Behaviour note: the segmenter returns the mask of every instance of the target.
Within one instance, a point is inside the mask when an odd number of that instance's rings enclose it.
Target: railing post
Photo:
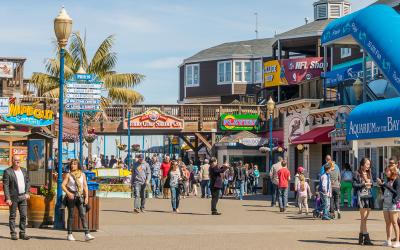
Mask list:
[[[203,106],[202,103],[199,107],[199,131],[202,131],[203,129],[203,121],[204,123],[203,118],[204,118],[203,115]]]
[[[240,104],[238,107],[238,113],[241,114],[242,114],[242,106]]]

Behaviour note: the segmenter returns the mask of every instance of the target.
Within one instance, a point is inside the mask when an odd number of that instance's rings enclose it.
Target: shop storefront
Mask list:
[[[352,145],[346,138],[346,122],[352,109],[352,106],[341,106],[336,113],[335,118],[335,128],[329,135],[331,139],[332,151],[332,157],[335,162],[342,168],[346,163],[352,164]]]
[[[356,168],[359,162],[363,157],[367,157],[371,159],[373,174],[374,177],[381,176],[390,158],[394,158],[396,161],[400,160],[400,98],[391,98],[393,99],[388,99],[365,103],[358,106],[351,111],[349,118],[346,124],[346,137],[348,141],[351,141],[354,155],[353,160],[354,168]]]

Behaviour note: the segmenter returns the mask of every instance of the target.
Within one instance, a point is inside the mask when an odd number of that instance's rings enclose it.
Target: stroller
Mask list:
[[[314,197],[314,204],[315,202],[313,213],[312,211],[313,217],[314,218],[322,218],[323,212],[321,208],[321,199],[319,193],[320,192],[316,192],[315,196]]]

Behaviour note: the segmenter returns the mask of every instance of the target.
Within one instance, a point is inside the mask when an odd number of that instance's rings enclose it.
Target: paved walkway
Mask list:
[[[28,234],[34,237],[29,241],[20,241],[14,242],[9,240],[8,221],[8,212],[0,210],[0,249],[58,249],[160,249],[164,250],[173,249],[189,250],[194,249],[253,249],[370,249],[357,246],[358,230],[359,226],[358,211],[344,212],[342,220],[326,222],[297,214],[295,208],[291,208],[284,214],[278,212],[276,208],[270,208],[264,200],[248,200],[240,201],[228,199],[221,200],[219,205],[222,216],[209,216],[210,200],[195,198],[188,198],[181,201],[181,214],[171,214],[170,200],[156,199],[147,200],[147,213],[137,215],[132,213],[132,201],[127,199],[114,199],[110,198],[100,200],[101,217],[100,221],[101,229],[93,234],[97,239],[91,242],[83,242],[83,233],[74,233],[77,242],[66,242],[66,232],[62,231],[43,229],[28,229]],[[385,239],[384,224],[381,211],[373,211],[369,223],[369,228],[375,243],[381,245]],[[382,247],[372,247],[371,249],[382,249]]]

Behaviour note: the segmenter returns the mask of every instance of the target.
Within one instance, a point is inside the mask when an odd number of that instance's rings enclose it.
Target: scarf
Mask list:
[[[77,188],[77,192],[80,196],[81,195],[83,194],[83,190],[81,182],[78,180],[80,179],[82,175],[82,171],[81,170],[78,170],[70,172],[70,174],[73,178],[75,182],[75,184]]]

